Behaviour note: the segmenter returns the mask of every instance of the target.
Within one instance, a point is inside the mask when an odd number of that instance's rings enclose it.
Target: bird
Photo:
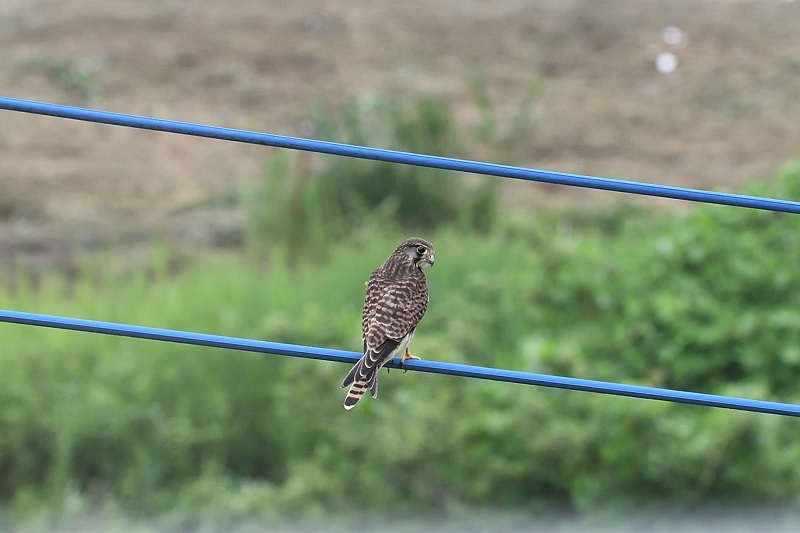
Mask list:
[[[412,237],[402,242],[383,263],[371,275],[366,285],[366,295],[362,315],[363,356],[351,369],[342,383],[342,388],[351,386],[344,401],[344,409],[351,410],[368,389],[373,398],[377,398],[379,369],[402,351],[401,365],[408,359],[420,359],[409,352],[409,346],[417,326],[425,314],[429,301],[429,297],[424,268],[434,265],[435,251],[431,243],[419,237]]]

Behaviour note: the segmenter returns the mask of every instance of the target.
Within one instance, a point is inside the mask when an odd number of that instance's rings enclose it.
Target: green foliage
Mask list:
[[[474,129],[474,134],[481,144],[492,151],[495,160],[513,164],[520,160],[530,160],[531,139],[536,129],[532,111],[533,105],[543,90],[543,86],[539,83],[532,85],[519,103],[503,100],[503,106],[498,106],[491,96],[485,72],[476,69],[470,76],[470,85],[473,96],[480,112],[480,120]]]
[[[414,230],[429,229],[438,222],[455,220],[462,205],[460,187],[463,180],[453,173],[439,170],[348,158],[335,158],[318,183],[320,195],[329,200],[324,207],[326,219],[343,219],[355,223],[376,212],[381,216],[396,220],[406,227]],[[439,101],[423,98],[411,105],[404,105],[381,98],[373,100],[352,102],[345,107],[339,120],[326,110],[319,121],[321,138],[359,145],[380,146],[403,151],[457,157],[464,152],[448,109]]]
[[[429,231],[434,228],[457,222],[461,226],[486,232],[495,218],[496,196],[491,180],[474,177],[468,178],[448,171],[345,157],[298,155],[293,159],[282,153],[273,157],[268,164],[262,184],[244,195],[250,217],[250,244],[258,250],[265,241],[279,239],[294,252],[324,250],[327,244],[355,231],[369,232],[380,226],[398,227],[411,232]],[[410,105],[381,97],[352,100],[337,112],[321,104],[314,120],[320,137],[330,141],[432,155],[462,157],[465,152],[464,143],[448,108],[439,100],[423,97]]]
[[[18,69],[23,72],[41,74],[55,87],[59,89],[68,97],[77,103],[87,105],[99,95],[98,80],[105,67],[106,58],[102,56],[86,56],[77,60],[71,59],[66,59],[55,54],[37,54],[19,65]]]
[[[615,505],[689,506],[717,500],[800,504],[800,429],[794,419],[414,373],[382,374],[379,399],[366,399],[351,413],[341,409],[343,365],[2,324],[3,349],[0,353],[0,495],[16,518],[36,515],[44,506],[58,515],[106,497],[132,516],[159,516],[179,530],[210,522],[232,529],[254,521],[296,516],[325,518],[329,512],[427,510],[456,513],[469,506],[528,507],[531,501],[549,501],[583,511]],[[451,227],[424,234],[437,246],[437,265],[428,272],[432,303],[416,337],[414,351],[425,358],[799,403],[800,359],[800,220],[795,216],[711,206],[680,214],[659,215],[635,209],[507,215],[487,233],[464,232]],[[123,280],[87,274],[70,284],[58,276],[46,277],[34,288],[23,274],[13,290],[0,292],[0,307],[357,350],[364,279],[404,235],[383,229],[333,245],[326,261],[301,261],[291,268],[278,256],[262,271],[237,256],[205,258],[173,274],[167,252],[154,253],[154,269]],[[785,169],[764,194],[788,198],[800,196],[798,165]]]

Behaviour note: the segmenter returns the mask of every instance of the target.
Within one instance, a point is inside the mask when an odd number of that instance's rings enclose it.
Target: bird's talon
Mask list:
[[[406,362],[405,361],[410,359],[413,360],[419,360],[420,358],[414,355],[409,352],[408,348],[407,347],[403,356],[402,356],[400,364],[402,365]],[[405,369],[404,369],[404,373],[405,373],[409,370]]]

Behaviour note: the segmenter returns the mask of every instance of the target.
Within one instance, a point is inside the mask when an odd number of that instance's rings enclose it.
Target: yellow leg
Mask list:
[[[420,358],[410,353],[408,348],[406,348],[404,354],[401,358],[401,365],[405,363],[406,360],[410,359],[415,360],[419,360]],[[404,372],[405,373],[407,372],[407,368]]]
[[[410,359],[415,360],[419,360],[420,358],[410,353],[408,348],[406,348],[404,354],[401,359],[401,364],[403,364],[406,360]]]

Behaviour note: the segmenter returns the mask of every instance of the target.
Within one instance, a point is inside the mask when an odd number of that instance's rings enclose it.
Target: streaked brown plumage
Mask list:
[[[435,251],[430,243],[420,238],[410,238],[400,244],[384,263],[373,272],[368,282],[362,317],[363,356],[352,368],[342,383],[342,387],[351,386],[344,402],[345,409],[352,409],[368,389],[374,399],[377,395],[378,381],[378,371],[398,353],[403,352],[402,360],[419,359],[409,353],[408,346],[412,339],[416,328],[426,311],[428,302],[428,290],[423,268],[434,264]]]

